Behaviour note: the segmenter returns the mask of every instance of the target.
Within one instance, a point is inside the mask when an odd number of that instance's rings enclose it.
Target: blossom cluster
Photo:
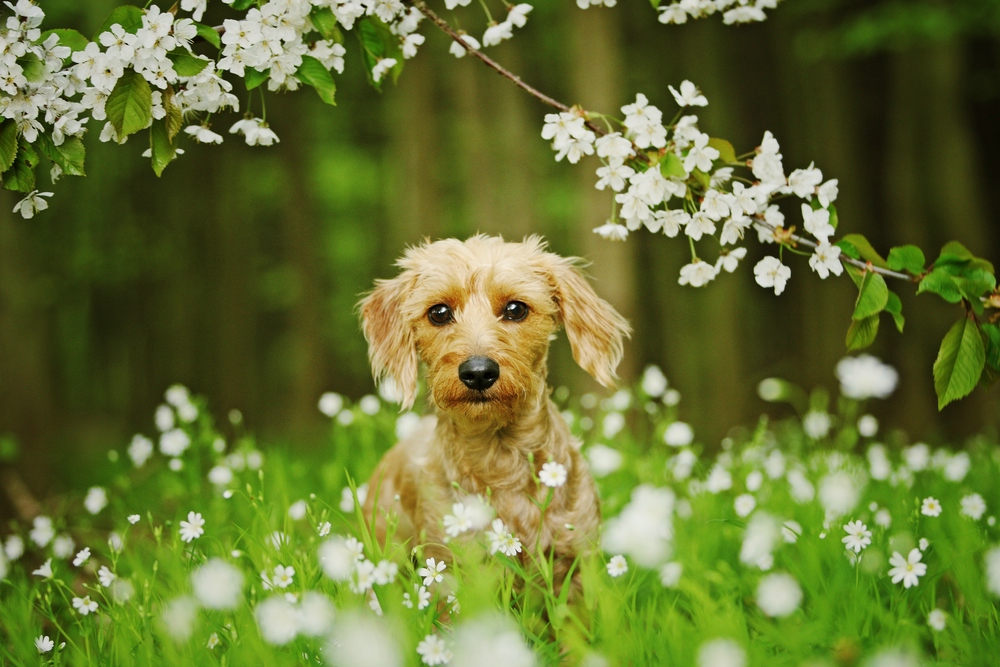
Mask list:
[[[728,142],[714,139],[699,129],[697,115],[683,113],[683,109],[707,106],[708,100],[692,82],[684,80],[678,88],[668,87],[681,112],[672,121],[665,123],[662,111],[640,93],[633,103],[622,106],[621,130],[611,131],[610,119],[607,132],[596,131],[588,112],[578,108],[545,116],[541,137],[552,142],[557,161],[566,158],[571,164],[596,153],[602,164],[597,170],[596,188],[614,192],[613,217],[593,231],[606,238],[620,241],[641,228],[670,237],[687,236],[692,248],[692,261],[680,270],[679,284],[699,287],[708,284],[723,271],[734,272],[748,250],[742,243],[748,230],[755,229],[760,243],[779,243],[781,250],[792,243],[792,229],[785,229],[785,215],[774,201],[792,195],[800,199],[801,227],[812,237],[809,267],[822,278],[843,273],[840,247],[833,245],[832,205],[838,194],[838,180],[823,180],[822,172],[813,165],[786,175],[778,142],[768,131],[752,158],[740,162]],[[781,295],[792,272],[779,257],[766,256],[754,266],[756,283]],[[700,258],[693,243],[717,236],[719,250],[714,264]],[[734,169],[749,166],[750,176],[742,177]]]

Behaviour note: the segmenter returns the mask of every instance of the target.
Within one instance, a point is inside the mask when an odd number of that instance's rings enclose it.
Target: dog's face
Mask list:
[[[545,385],[547,351],[550,339],[561,324],[566,328],[576,361],[604,385],[614,384],[614,372],[622,354],[622,338],[630,333],[626,321],[598,297],[570,260],[545,251],[543,243],[534,236],[521,243],[505,243],[501,238],[477,236],[466,241],[444,240],[409,249],[398,264],[403,270],[397,278],[378,282],[376,289],[361,301],[362,323],[376,380],[392,377],[403,394],[404,408],[413,404],[420,358],[427,364],[430,395],[439,410],[457,413],[476,421],[503,423],[512,421],[524,407],[537,400]]]

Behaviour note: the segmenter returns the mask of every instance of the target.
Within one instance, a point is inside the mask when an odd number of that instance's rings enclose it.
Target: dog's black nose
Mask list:
[[[500,374],[500,368],[496,361],[484,356],[473,356],[461,363],[458,369],[460,379],[468,388],[483,392],[496,382]]]

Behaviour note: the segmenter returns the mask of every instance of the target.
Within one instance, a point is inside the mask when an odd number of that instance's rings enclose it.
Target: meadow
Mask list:
[[[761,382],[759,393],[781,417],[734,429],[720,444],[702,442],[685,422],[683,398],[656,367],[648,367],[638,386],[601,396],[556,389],[552,394],[581,442],[602,498],[602,546],[576,563],[579,587],[557,586],[545,555],[529,552],[491,516],[487,498],[465,498],[445,520],[453,562],[427,562],[419,545],[375,542],[359,508],[368,475],[383,452],[421,418],[371,394],[354,402],[331,392],[318,401],[331,426],[327,448],[305,455],[258,443],[237,411],[216,422],[206,402],[179,386],[169,388],[148,432],[111,450],[102,462],[104,485],[43,502],[44,514],[0,530],[0,664],[9,665],[487,665],[688,665],[702,667],[992,665],[1000,647],[1000,529],[995,525],[1000,447],[987,436],[931,448],[867,413],[897,385],[896,372],[868,356],[839,364],[840,392],[806,391],[776,378]],[[558,476],[543,476],[538,483],[559,484]]]

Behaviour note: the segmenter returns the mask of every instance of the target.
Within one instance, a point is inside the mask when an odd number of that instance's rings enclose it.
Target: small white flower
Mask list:
[[[330,521],[326,521],[321,523],[317,526],[317,530],[320,537],[325,537],[330,534],[332,527]]]
[[[376,567],[373,575],[376,584],[381,585],[387,585],[395,582],[399,569],[396,563],[386,560],[381,560]]]
[[[818,274],[821,279],[825,279],[832,273],[838,276],[842,274],[843,268],[840,259],[841,250],[839,246],[830,245],[827,241],[820,241],[809,260],[809,264],[811,269]]]
[[[183,542],[189,543],[203,535],[205,522],[201,514],[192,511],[188,513],[186,521],[182,520],[180,523],[180,536]]]
[[[830,222],[830,214],[828,210],[822,208],[814,210],[807,204],[801,204],[801,210],[805,229],[822,243],[828,243],[829,237],[835,233],[835,230]]]
[[[887,528],[891,526],[892,519],[891,514],[887,509],[883,508],[877,511],[874,518],[875,524],[883,528]]]
[[[841,395],[857,400],[864,400],[872,397],[885,399],[895,390],[898,380],[898,373],[894,368],[883,363],[878,359],[870,355],[861,355],[857,357],[846,357],[837,364],[836,373],[840,383]]]
[[[273,585],[279,588],[286,588],[292,585],[295,572],[295,567],[278,565],[274,569],[274,574]]]
[[[292,641],[298,633],[298,612],[295,606],[283,597],[275,596],[269,598],[258,604],[254,611],[254,615],[264,640],[273,645],[282,646]]]
[[[757,593],[757,604],[765,614],[772,617],[785,617],[797,610],[802,600],[803,594],[800,586],[795,578],[785,573],[774,573],[763,578],[758,586]]]
[[[443,639],[438,635],[431,634],[426,636],[416,647],[416,651],[421,657],[422,663],[429,666],[446,664],[451,661],[452,655]]]
[[[136,468],[142,467],[147,460],[152,456],[154,449],[152,441],[141,435],[137,434],[133,438],[127,450],[129,456]]]
[[[921,562],[922,554],[919,549],[913,548],[905,559],[899,552],[894,552],[889,562],[894,567],[889,570],[888,574],[892,579],[892,583],[896,584],[902,581],[905,588],[909,588],[918,585],[920,577],[926,574],[927,569],[927,565]]]
[[[11,535],[3,546],[2,554],[10,561],[16,561],[23,555],[25,546],[24,541],[19,535]]]
[[[823,208],[828,208],[831,203],[835,201],[838,195],[838,179],[830,179],[817,188],[817,197],[820,203]]]
[[[628,571],[628,565],[624,556],[620,555],[613,555],[606,566],[607,572],[611,577],[616,578],[624,574]]]
[[[754,267],[755,279],[758,285],[765,288],[773,287],[776,295],[780,295],[784,291],[787,281],[790,277],[791,273],[790,268],[780,262],[778,258],[772,256],[768,256],[764,258]]]
[[[847,533],[846,537],[842,538],[842,542],[845,544],[847,549],[855,553],[859,553],[871,543],[872,533],[862,521],[857,520],[844,525],[844,529]]]
[[[392,70],[392,68],[396,66],[397,60],[393,58],[379,58],[372,70],[372,78],[377,84],[386,73]]]
[[[48,209],[48,202],[42,197],[52,197],[54,193],[50,192],[41,192],[34,190],[18,202],[14,207],[12,212],[19,213],[25,219],[29,219],[33,217],[36,212]]]
[[[107,493],[103,487],[95,486],[89,489],[84,501],[84,506],[90,514],[95,515],[107,506],[108,502]]]
[[[54,641],[45,635],[41,635],[34,640],[34,644],[39,654],[49,653],[54,647]]]
[[[74,597],[72,600],[72,606],[77,610],[79,614],[85,616],[96,611],[98,607],[97,603],[91,599],[89,595],[87,595],[82,598],[78,597]]]
[[[200,143],[211,144],[220,144],[224,141],[222,136],[210,130],[207,126],[201,125],[192,125],[187,127],[184,131],[196,141]]]
[[[923,552],[926,551],[929,546],[929,541],[925,538],[921,538],[918,542],[918,547],[922,553]]]
[[[81,566],[89,560],[91,553],[90,547],[86,547],[77,553],[73,561],[73,565],[77,567]]]
[[[453,41],[449,48],[449,52],[457,58],[461,58],[465,56],[468,50],[456,41]],[[464,33],[460,33],[459,36],[463,42],[473,49],[478,50],[482,47],[481,46],[478,40],[472,36]]]
[[[921,508],[921,514],[932,517],[940,516],[942,511],[942,507],[939,501],[933,497],[928,497],[923,500]]]
[[[128,522],[133,525],[137,523],[141,520],[141,516],[138,514],[132,514],[127,517]]]
[[[698,667],[746,667],[747,662],[745,652],[742,647],[733,640],[720,638],[708,642],[702,645],[698,653]]]
[[[679,285],[689,285],[693,287],[700,287],[705,285],[712,281],[718,274],[718,270],[712,265],[700,259],[696,259],[695,261],[682,267],[680,271],[680,277],[678,281]]]
[[[937,608],[928,613],[927,621],[928,625],[935,631],[940,632],[945,629],[947,618],[945,612]]]
[[[983,516],[987,508],[983,497],[976,493],[962,497],[961,502],[961,514],[977,521]]]
[[[442,561],[437,561],[433,558],[426,559],[426,567],[418,568],[417,575],[423,578],[423,586],[429,586],[436,582],[439,583],[443,581],[443,573],[446,568],[446,564]]]
[[[660,567],[659,572],[659,577],[662,585],[667,588],[675,588],[679,582],[683,572],[683,565],[679,562],[669,562]]]
[[[676,102],[680,107],[697,106],[708,106],[707,98],[703,95],[691,81],[686,80],[681,83],[679,92],[672,85],[668,87]]]
[[[736,513],[739,517],[746,517],[750,515],[756,507],[756,500],[754,496],[750,494],[742,494],[735,499],[734,506]]]
[[[117,575],[104,565],[102,565],[98,572],[98,578],[102,586],[106,588],[111,586],[112,583],[117,579]]]
[[[816,189],[822,181],[822,172],[811,163],[809,168],[805,169],[797,169],[792,171],[788,178],[788,187],[795,195],[803,199],[810,199]]]
[[[567,480],[567,470],[562,464],[552,461],[544,463],[538,474],[540,480],[546,487],[555,488],[563,486]]]
[[[53,574],[52,567],[52,560],[53,559],[49,558],[38,568],[32,572],[33,575],[41,577],[45,579],[51,578]]]

